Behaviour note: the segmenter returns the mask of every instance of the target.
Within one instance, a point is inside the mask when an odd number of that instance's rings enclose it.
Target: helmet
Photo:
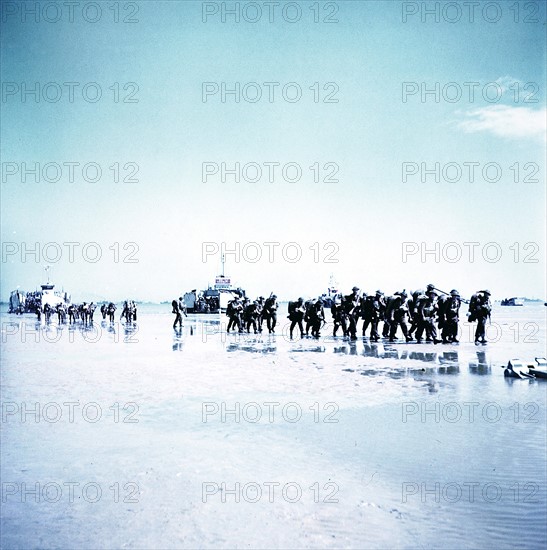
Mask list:
[[[450,294],[451,296],[455,296],[459,297],[460,296],[458,291],[454,289],[452,290],[451,290]]]
[[[357,287],[355,285],[352,289],[352,291],[356,291],[361,290]]]

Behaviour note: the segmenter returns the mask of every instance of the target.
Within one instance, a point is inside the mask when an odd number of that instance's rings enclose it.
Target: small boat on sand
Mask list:
[[[510,360],[505,368],[504,373],[505,377],[525,379],[524,378],[532,379],[539,378],[547,378],[547,360],[544,358],[535,357],[536,365],[525,365],[518,359],[514,359]]]

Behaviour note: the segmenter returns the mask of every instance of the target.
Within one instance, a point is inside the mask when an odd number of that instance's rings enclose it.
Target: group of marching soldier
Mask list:
[[[342,330],[344,336],[356,341],[359,318],[363,319],[362,332],[363,338],[370,326],[370,341],[376,342],[380,339],[379,324],[383,321],[382,336],[392,342],[396,341],[399,327],[407,343],[414,340],[420,344],[425,337],[426,342],[441,343],[457,343],[459,315],[462,299],[456,289],[448,293],[439,291],[430,283],[425,291],[419,290],[412,292],[410,296],[403,290],[387,297],[379,290],[369,296],[364,292],[361,296],[359,287],[353,287],[351,295],[336,294],[330,301],[330,306],[333,324],[333,336],[337,336],[338,330]],[[318,339],[322,327],[325,323],[324,300],[321,296],[319,299],[305,301],[301,298],[294,302],[289,302],[288,317],[291,322],[289,332],[292,340],[295,327],[299,328],[301,337],[310,335]],[[469,314],[468,320],[472,322],[477,321],[477,328],[475,334],[475,344],[486,343],[485,333],[486,321],[491,314],[490,292],[485,289],[474,294],[469,302]]]
[[[237,296],[227,304],[226,314],[229,319],[227,331],[250,332],[251,328],[255,334],[262,333],[265,320],[267,329],[270,334],[274,334],[277,321],[277,311],[278,307],[277,298],[273,293],[266,299],[261,296],[258,299],[251,302],[249,298]],[[182,327],[182,315],[187,316],[187,311],[181,296],[178,300],[172,300],[172,313],[176,315],[173,327],[175,330]]]
[[[255,334],[262,333],[265,320],[268,333],[273,334],[277,323],[277,312],[278,308],[277,297],[273,292],[268,298],[260,297],[253,301],[246,297],[242,298],[236,297],[228,303],[226,313],[229,318],[227,332],[234,330],[250,332],[251,328]]]
[[[53,315],[57,315],[59,324],[63,324],[67,322],[67,318],[69,324],[74,324],[79,320],[85,325],[92,325],[95,310],[97,306],[92,302],[84,302],[81,304],[68,304],[60,303],[54,306],[47,303],[42,307],[36,307],[35,311],[40,322],[43,313],[46,323],[50,322]],[[132,322],[137,320],[137,308],[134,301],[125,301],[124,303],[120,320],[125,317],[126,322]],[[113,302],[107,303],[103,303],[100,308],[103,320],[108,316],[110,322],[114,322],[114,315],[117,308]]]
[[[426,290],[417,290],[408,295],[405,289],[387,297],[379,290],[369,296],[354,286],[350,295],[337,294],[329,298],[324,296],[306,301],[302,298],[288,304],[289,334],[293,340],[294,330],[298,326],[301,338],[308,336],[319,338],[321,329],[325,324],[325,307],[330,306],[333,325],[333,337],[337,336],[339,329],[343,336],[356,341],[359,319],[363,319],[362,334],[364,338],[370,327],[369,337],[371,342],[377,342],[382,337],[396,342],[399,328],[407,343],[415,340],[418,344],[423,341],[437,343],[457,343],[460,309],[462,302],[469,303],[468,321],[477,321],[475,343],[485,343],[486,322],[491,313],[490,292],[486,290],[477,291],[469,301],[463,300],[455,289],[448,293],[438,290],[431,283]],[[278,305],[276,295],[272,294],[266,299],[261,296],[253,301],[246,297],[236,297],[228,303],[226,314],[229,319],[227,331],[262,333],[265,320],[269,334],[275,333]],[[186,309],[181,298],[172,302],[173,312],[176,316],[173,328],[182,327],[182,315],[186,315]],[[381,336],[378,328],[383,321]]]

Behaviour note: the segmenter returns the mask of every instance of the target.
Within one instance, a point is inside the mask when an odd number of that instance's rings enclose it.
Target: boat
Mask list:
[[[529,368],[522,363],[519,359],[513,359],[508,362],[507,367],[505,367],[504,374],[505,377],[516,378],[534,378],[534,376],[529,372]]]
[[[520,298],[514,297],[510,298],[506,298],[502,300],[501,301],[500,305],[503,306],[524,306],[524,300]]]
[[[70,294],[61,289],[61,291],[55,290],[55,284],[49,281],[49,265],[45,269],[47,276],[47,282],[39,286],[42,289],[31,292],[22,291],[18,289],[11,292],[9,302],[9,308],[8,313],[14,313],[18,314],[29,313],[35,313],[39,310],[43,311],[44,304],[49,304],[51,308],[56,308],[58,304],[70,305],[71,301]]]
[[[211,288],[210,284],[207,289],[199,291],[195,289],[185,293],[183,296],[183,302],[189,313],[197,313],[204,314],[225,312],[230,301],[237,297],[241,298],[245,297],[245,292],[242,288],[233,286],[231,278],[224,274],[224,267],[225,261],[223,255],[222,260],[222,267],[221,274],[216,276],[214,285]]]
[[[339,287],[338,283],[335,279],[333,274],[330,275],[328,290],[327,288],[327,293],[323,293],[321,297],[323,301],[324,307],[330,308],[332,306],[334,298],[339,292]]]
[[[529,371],[532,374],[537,378],[547,378],[547,358],[541,358],[535,357],[536,365],[528,365]]]
[[[540,378],[547,378],[547,362],[546,358],[535,357],[536,364],[531,364],[525,365],[518,359],[513,359],[509,361],[507,366],[504,371],[504,376],[514,378],[533,378],[531,379]]]

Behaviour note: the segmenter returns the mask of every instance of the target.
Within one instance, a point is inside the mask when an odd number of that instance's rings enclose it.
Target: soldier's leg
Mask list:
[[[401,328],[406,341],[408,342],[414,339],[408,334],[408,328],[405,320],[403,319],[400,323]]]
[[[395,341],[397,329],[399,323],[396,321],[391,321],[390,324],[390,328],[389,337],[390,341]]]
[[[340,319],[340,321],[344,336],[348,336],[348,328],[346,315],[342,315]]]
[[[380,336],[379,337],[378,328],[378,320],[371,320],[371,329],[370,336],[371,340],[378,341]]]

